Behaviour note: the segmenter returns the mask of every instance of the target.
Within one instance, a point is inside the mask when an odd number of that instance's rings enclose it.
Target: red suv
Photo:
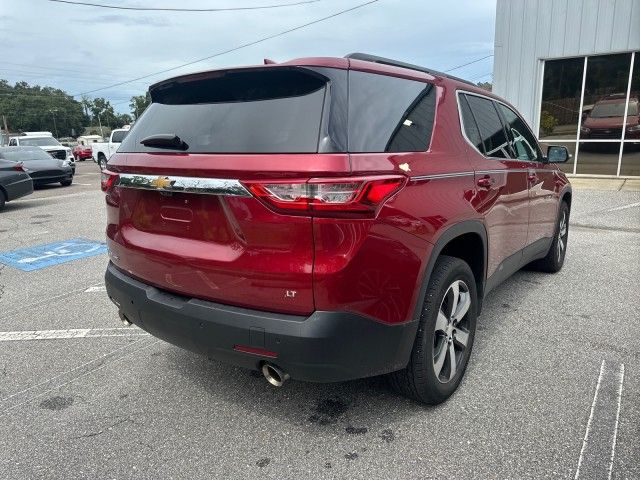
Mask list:
[[[345,58],[303,58],[284,63],[204,72],[168,79],[150,87],[152,103],[131,130],[103,173],[102,188],[106,192],[109,262],[105,285],[122,318],[175,345],[233,364],[262,371],[269,382],[279,387],[287,378],[327,383],[389,373],[392,385],[406,395],[429,404],[442,402],[457,388],[467,364],[483,299],[491,289],[522,267],[533,262],[540,269],[554,273],[562,267],[566,251],[571,188],[564,174],[554,164],[570,158],[565,147],[550,147],[545,156],[529,128],[512,106],[467,82],[419,67],[365,54],[352,54]]]

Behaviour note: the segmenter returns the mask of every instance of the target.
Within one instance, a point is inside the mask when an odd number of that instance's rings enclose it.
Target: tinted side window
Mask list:
[[[536,141],[525,123],[516,113],[506,106],[501,104],[497,104],[506,121],[506,125],[513,151],[515,152],[515,159],[534,161],[538,159],[539,153]]]
[[[466,95],[470,107],[479,129],[481,137],[484,143],[486,155],[490,157],[501,158],[511,158],[510,146],[504,130],[502,122],[494,105],[491,100],[473,95]]]
[[[469,140],[480,152],[484,153],[484,148],[477,124],[470,109],[465,95],[460,95],[459,99],[463,126],[462,127],[466,136]]]
[[[425,151],[429,149],[434,119],[436,90],[433,85],[399,78],[354,71],[349,72],[349,152],[380,152]]]

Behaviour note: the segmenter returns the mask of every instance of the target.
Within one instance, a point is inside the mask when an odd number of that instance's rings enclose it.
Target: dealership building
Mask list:
[[[640,176],[640,125],[639,121],[640,79],[640,0],[497,0],[493,91],[515,105],[533,128],[543,146],[552,144],[566,146],[574,157],[562,167],[566,172],[579,175],[634,177]]]

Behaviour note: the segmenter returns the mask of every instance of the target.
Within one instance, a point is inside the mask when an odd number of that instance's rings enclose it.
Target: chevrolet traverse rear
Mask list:
[[[288,378],[328,383],[389,373],[392,385],[406,395],[428,403],[442,402],[457,388],[466,367],[484,294],[507,276],[531,261],[547,272],[560,270],[565,257],[571,192],[567,180],[555,164],[569,158],[564,147],[551,147],[546,156],[514,108],[465,82],[414,66],[363,54],[353,54],[345,58],[305,58],[283,63],[191,74],[163,81],[150,87],[152,103],[131,130],[103,173],[102,187],[106,194],[109,264],[106,274],[107,294],[118,307],[121,318],[175,345],[233,364],[262,371],[269,382],[279,386]]]

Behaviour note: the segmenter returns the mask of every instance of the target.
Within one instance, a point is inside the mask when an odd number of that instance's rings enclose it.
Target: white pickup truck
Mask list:
[[[121,129],[115,129],[112,131],[108,142],[101,142],[91,143],[92,155],[94,161],[97,162],[101,170],[104,170],[109,159],[117,150],[130,128],[123,128]]]

